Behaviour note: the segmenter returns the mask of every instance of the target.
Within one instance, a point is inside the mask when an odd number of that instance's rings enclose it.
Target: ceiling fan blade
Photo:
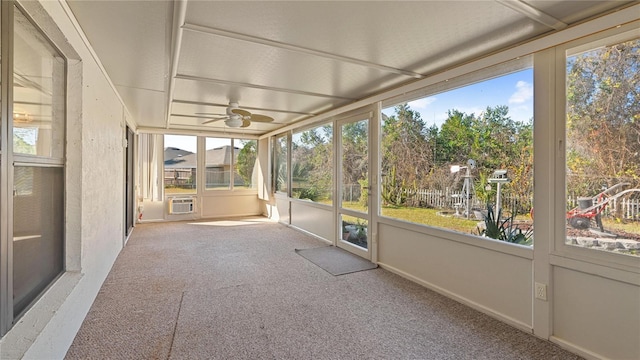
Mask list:
[[[243,124],[239,127],[244,128],[249,127],[251,125],[251,121],[247,119],[244,119],[243,122]]]
[[[227,116],[227,114],[221,113],[212,113],[200,112],[196,112],[195,115],[199,115],[214,116]]]
[[[228,119],[228,117],[226,116],[218,118],[216,118],[207,120],[201,123],[201,125],[203,125],[217,121],[222,120]]]
[[[274,119],[268,116],[259,114],[252,114],[250,119],[251,121],[262,122],[270,122],[274,121]]]
[[[234,108],[229,110],[234,114],[240,115],[244,117],[247,116],[251,116],[251,113],[245,110]]]

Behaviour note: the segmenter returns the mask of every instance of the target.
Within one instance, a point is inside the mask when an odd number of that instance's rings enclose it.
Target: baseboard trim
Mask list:
[[[590,360],[596,360],[609,359],[605,357],[583,348],[572,343],[552,335],[548,340],[556,344],[562,348]]]

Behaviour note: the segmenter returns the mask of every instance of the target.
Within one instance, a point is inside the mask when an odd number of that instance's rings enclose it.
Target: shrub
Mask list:
[[[517,244],[526,245],[532,245],[533,239],[533,230],[530,228],[523,231],[523,230],[514,224],[515,216],[515,211],[508,217],[502,220],[502,209],[500,209],[496,215],[493,208],[490,204],[487,204],[487,213],[484,218],[484,229],[477,227],[478,235],[494,239]]]

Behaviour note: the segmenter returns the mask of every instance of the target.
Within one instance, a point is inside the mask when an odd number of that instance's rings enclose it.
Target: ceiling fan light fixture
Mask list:
[[[200,124],[203,125],[217,121],[224,120],[226,126],[232,128],[245,128],[251,125],[252,121],[261,122],[272,122],[274,119],[268,116],[259,114],[253,114],[245,109],[240,109],[238,103],[230,102],[228,107],[226,109],[226,116],[219,117],[206,120]],[[219,116],[223,114],[201,113],[196,113],[196,115],[212,115]]]
[[[240,117],[230,117],[229,119],[225,120],[225,124],[229,127],[236,128],[241,127],[243,124],[243,119]]]

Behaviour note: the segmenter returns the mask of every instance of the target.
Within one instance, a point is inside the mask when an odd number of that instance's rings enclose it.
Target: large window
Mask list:
[[[625,39],[623,34],[617,38],[610,38],[567,51],[566,77],[566,243],[570,245],[631,255],[640,256],[640,39]]]
[[[247,140],[220,138],[206,138],[206,181],[205,188],[208,190],[227,190],[231,189],[233,183],[233,189],[256,189],[257,170],[256,166],[257,156],[257,140]]]
[[[381,215],[440,228],[527,245],[533,242],[531,213],[533,193],[533,71],[520,61],[516,71],[511,67],[501,74],[498,68],[478,79],[452,81],[457,88],[440,92],[436,89],[427,96],[384,108],[382,113],[380,150],[381,156]]]
[[[234,139],[234,143],[237,149],[237,156],[234,162],[234,189],[257,189],[258,171],[257,161],[258,159],[258,144],[257,140],[244,140]]]
[[[257,140],[206,137],[205,142],[204,165],[204,190],[228,190],[256,189],[257,174]],[[164,135],[164,178],[165,194],[169,195],[182,194],[197,194],[198,154],[197,150],[198,137],[187,135]]]
[[[165,194],[189,194],[196,193],[197,175],[197,136],[173,135],[164,135],[164,180]]]
[[[332,124],[327,124],[299,132],[294,133],[292,137],[292,175],[291,196],[294,198],[304,199],[327,204],[332,204],[333,174],[333,129]]]
[[[282,192],[287,193],[288,189],[288,172],[287,161],[288,157],[287,134],[283,134],[275,138],[273,157],[274,169],[273,178],[274,190],[277,192]]]
[[[13,150],[15,154],[33,155],[60,159],[63,158],[65,100],[64,102],[65,61],[20,11],[16,11],[14,21],[14,67],[13,90]]]
[[[66,61],[44,36],[18,8],[14,7],[13,67],[13,101],[12,144],[7,144],[13,149],[13,238],[12,246],[13,282],[13,314],[15,318],[25,311],[51,282],[64,271],[64,226],[65,222],[64,201],[65,81]]]
[[[14,315],[20,315],[30,304],[64,269],[64,197],[64,168],[58,167],[16,166],[14,170],[15,183],[21,190],[20,194],[14,197],[13,218],[13,280]]]
[[[236,155],[233,148],[231,139],[211,138],[206,138],[205,173],[206,180],[205,187],[208,190],[227,190],[231,188],[232,170],[232,164]]]

